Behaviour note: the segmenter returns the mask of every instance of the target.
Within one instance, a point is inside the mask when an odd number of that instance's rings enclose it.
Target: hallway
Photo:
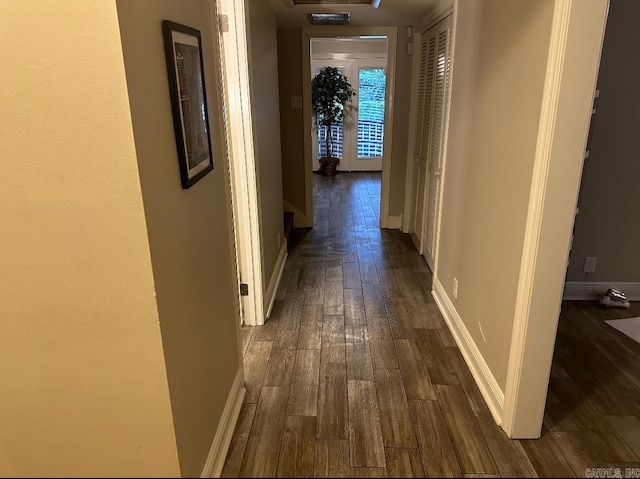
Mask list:
[[[359,477],[526,476],[583,476],[582,467],[605,467],[615,460],[636,461],[634,453],[615,454],[627,446],[611,441],[611,457],[605,462],[587,446],[574,443],[575,433],[565,433],[561,419],[571,420],[573,411],[555,406],[544,422],[554,433],[545,432],[539,441],[510,441],[495,423],[431,295],[431,273],[405,233],[379,229],[380,173],[350,173],[328,178],[314,175],[315,228],[305,233],[290,253],[270,319],[261,327],[243,327],[243,349],[247,392],[223,471],[223,477]],[[590,441],[591,429],[579,437]]]

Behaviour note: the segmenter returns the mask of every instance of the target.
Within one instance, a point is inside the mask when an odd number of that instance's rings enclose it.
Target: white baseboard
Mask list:
[[[313,225],[309,222],[305,214],[293,206],[285,200],[283,200],[283,211],[289,211],[294,213],[294,227],[298,228],[309,227]]]
[[[497,424],[501,425],[504,402],[504,393],[500,387],[457,311],[438,279],[434,277],[433,282],[434,287],[432,294],[474,378]]]
[[[398,215],[396,216],[389,216],[387,222],[387,226],[385,226],[389,229],[401,229],[403,216],[402,215]]]
[[[226,457],[239,416],[246,391],[244,387],[244,379],[243,368],[239,367],[234,382],[230,391],[215,435],[206,461],[201,474],[201,478],[217,477],[221,476]]]
[[[629,301],[640,301],[640,282],[629,282],[577,281],[567,281],[564,287],[563,300],[592,300],[599,299],[601,295],[605,293],[608,288],[613,288],[623,292]]]
[[[273,272],[270,279],[265,296],[268,300],[268,305],[265,320],[270,317],[271,312],[284,267],[288,256],[287,247],[287,242],[285,237]]]

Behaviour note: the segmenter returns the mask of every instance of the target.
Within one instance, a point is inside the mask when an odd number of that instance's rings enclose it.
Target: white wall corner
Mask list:
[[[608,288],[614,288],[624,293],[628,300],[633,301],[640,301],[640,282],[632,282],[580,281],[567,281],[564,287],[563,300],[593,300],[600,299],[601,295],[605,293]]]
[[[390,229],[401,229],[403,220],[403,215],[401,214],[402,215],[389,216],[387,222],[387,228]]]
[[[432,294],[475,380],[483,397],[497,424],[501,426],[504,401],[504,393],[500,387],[456,309],[437,277],[433,277],[434,288]]]
[[[287,247],[287,240],[285,238],[281,247],[279,255],[276,264],[272,273],[266,293],[266,298],[268,298],[266,317],[267,320],[270,316],[282,275],[288,254]]]
[[[240,413],[246,391],[244,384],[244,375],[242,365],[238,370],[229,394],[215,435],[207,458],[200,477],[205,478],[221,476],[226,457]]]

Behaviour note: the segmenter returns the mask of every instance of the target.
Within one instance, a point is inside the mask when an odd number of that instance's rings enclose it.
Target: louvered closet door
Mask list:
[[[427,185],[425,189],[425,208],[423,254],[432,271],[434,270],[436,241],[437,235],[437,224],[440,194],[442,165],[445,142],[444,137],[449,93],[451,34],[450,20],[446,20],[442,28],[437,35],[434,87],[431,141],[427,170]]]
[[[433,34],[429,35],[423,34],[421,40],[419,80],[418,78],[416,125],[415,132],[413,157],[414,161],[414,169],[412,189],[414,193],[413,216],[409,230],[412,240],[419,253],[423,255],[423,240],[424,201],[427,179],[427,163],[429,144],[429,137],[431,121],[431,113],[433,105],[433,79],[435,66],[436,38]]]

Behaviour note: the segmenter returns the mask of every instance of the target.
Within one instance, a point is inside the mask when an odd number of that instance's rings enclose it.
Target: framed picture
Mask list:
[[[188,189],[213,169],[213,161],[207,107],[200,31],[168,20],[163,20],[162,27],[176,141],[182,187]]]

